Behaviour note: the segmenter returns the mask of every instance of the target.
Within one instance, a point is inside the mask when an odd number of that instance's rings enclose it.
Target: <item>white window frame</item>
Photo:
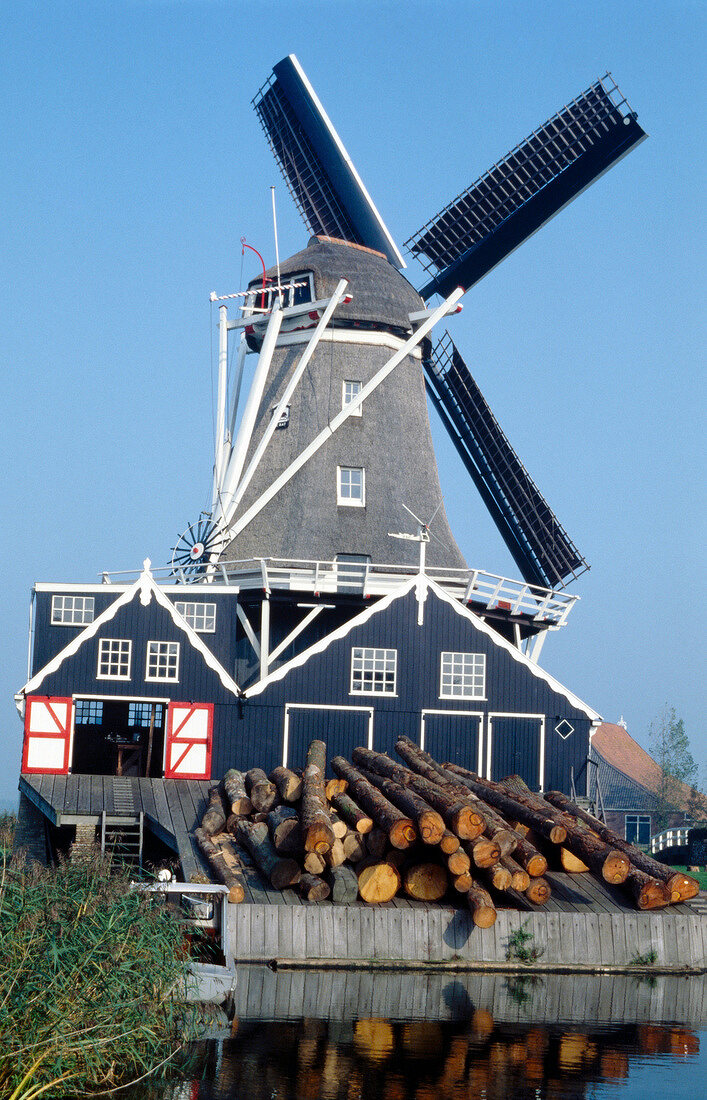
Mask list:
[[[486,700],[486,654],[475,652],[442,651],[440,657],[440,676],[439,699],[465,699]],[[476,684],[479,673],[475,666],[480,659],[481,665],[481,674],[482,682],[479,690]],[[462,659],[462,667],[460,672],[456,672],[454,668],[455,659]],[[461,690],[455,690],[454,677],[461,676]],[[466,658],[472,658],[472,669],[468,670],[464,667]],[[449,669],[445,670],[445,658],[451,659]],[[466,690],[465,680],[470,677],[470,690]],[[445,686],[445,679],[449,681]]]
[[[363,383],[359,380],[351,379],[344,379],[342,382],[342,409],[345,409],[360,393],[363,387]],[[358,408],[351,413],[351,416],[362,416],[363,407],[361,403]],[[347,396],[347,387],[350,387],[350,391]]]
[[[388,649],[380,647],[352,647],[351,654],[350,695],[383,695],[387,697],[397,697],[397,649]],[[387,663],[392,661],[392,682],[391,689],[387,689],[385,677],[391,670]],[[384,678],[382,686],[376,686],[375,677],[376,672],[382,673]],[[374,667],[369,670],[363,666],[366,661],[374,661]],[[366,672],[370,672],[370,687],[366,683]],[[356,686],[357,674],[360,676],[361,686]],[[382,663],[380,668],[375,667],[375,662]],[[356,666],[360,662],[360,667]]]
[[[51,609],[51,625],[84,626],[93,622],[95,615],[95,600],[93,596],[56,594],[52,596]]]
[[[216,602],[176,600],[175,608],[193,630],[198,633],[215,633],[217,607]],[[212,617],[213,626],[206,625],[209,616]],[[200,619],[203,620],[204,626],[197,625]]]
[[[179,683],[180,643],[175,641],[153,640],[148,640],[146,649],[145,682]],[[156,667],[159,672],[161,652],[162,647],[176,647],[174,670],[174,675],[162,675],[150,672],[152,657],[156,662]],[[170,662],[171,654],[167,653],[167,671],[171,671]],[[154,653],[152,647],[157,647]]]
[[[131,679],[132,647],[132,639],[99,638],[98,657],[96,678],[100,680],[117,680],[126,681]],[[123,657],[127,654],[127,673],[101,672],[101,665],[107,660],[109,669],[117,654],[118,668],[122,667],[124,663]]]
[[[359,467],[337,466],[337,504],[341,506],[361,507],[365,507],[365,468]],[[344,475],[352,472],[361,473],[361,495],[360,499],[348,495],[344,495]]]

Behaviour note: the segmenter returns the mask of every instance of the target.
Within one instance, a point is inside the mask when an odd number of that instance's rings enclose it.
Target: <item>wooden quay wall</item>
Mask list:
[[[635,968],[637,957],[655,953],[655,963],[646,966],[652,971],[707,972],[707,916],[685,904],[662,912],[537,911],[499,910],[495,925],[486,929],[474,927],[469,911],[436,905],[337,905],[322,903],[295,905],[258,903],[228,906],[228,957],[234,962],[276,962],[292,965],[364,965],[384,968],[387,964],[410,968],[433,965],[466,968],[508,968],[507,951],[509,938],[521,927],[534,937],[530,944],[542,952],[532,969],[610,971]]]

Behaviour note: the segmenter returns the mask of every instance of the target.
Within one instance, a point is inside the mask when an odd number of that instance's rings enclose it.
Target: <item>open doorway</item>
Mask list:
[[[103,775],[161,777],[163,773],[164,738],[166,702],[151,700],[124,700],[112,698],[96,699],[75,698],[74,703],[74,723],[71,769],[73,773]]]

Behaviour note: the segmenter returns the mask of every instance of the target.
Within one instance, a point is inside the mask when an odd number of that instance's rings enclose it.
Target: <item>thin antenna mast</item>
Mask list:
[[[277,273],[278,294],[280,294],[280,284],[281,280],[280,275],[280,268],[276,212],[275,193],[275,186],[271,185],[271,191],[273,218],[276,259]]]

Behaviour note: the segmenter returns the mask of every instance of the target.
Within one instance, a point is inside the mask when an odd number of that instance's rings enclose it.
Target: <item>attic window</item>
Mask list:
[[[441,671],[440,698],[464,698],[485,699],[485,654],[461,652],[441,652]]]
[[[51,625],[60,625],[83,626],[93,622],[95,602],[93,596],[53,595],[51,609]]]
[[[397,666],[397,650],[368,647],[354,647],[352,651],[351,670],[351,694],[396,694]]]
[[[184,617],[188,625],[198,633],[215,633],[216,609],[216,604],[211,602],[181,601],[175,601],[175,610]]]
[[[145,680],[150,681],[166,681],[177,682],[179,675],[179,656],[180,646],[179,642],[154,641],[147,641],[147,659]]]
[[[100,638],[99,641],[97,679],[130,680],[131,655],[132,641],[125,639]]]

